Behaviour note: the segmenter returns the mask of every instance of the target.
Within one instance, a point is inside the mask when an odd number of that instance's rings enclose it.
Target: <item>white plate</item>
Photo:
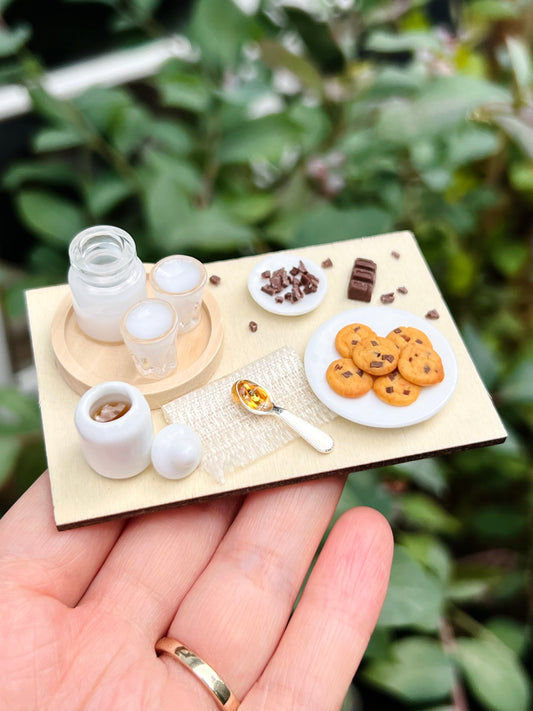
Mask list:
[[[455,389],[458,375],[456,358],[447,339],[428,321],[408,312],[391,307],[370,307],[357,308],[336,315],[320,326],[311,337],[307,345],[304,358],[305,371],[309,384],[318,398],[335,413],[350,421],[367,426],[382,428],[393,428],[409,426],[427,420],[438,412],[448,401]],[[442,359],[445,375],[441,383],[423,388],[417,400],[410,405],[402,407],[390,406],[379,399],[372,390],[360,398],[344,398],[333,391],[327,383],[325,375],[328,365],[334,360],[340,357],[334,345],[335,336],[342,327],[351,323],[362,323],[371,327],[378,336],[385,336],[394,328],[400,326],[413,326],[425,332]]]
[[[264,309],[275,314],[287,316],[295,316],[307,313],[315,309],[322,301],[327,291],[327,277],[323,269],[310,260],[295,254],[275,253],[266,258],[254,267],[248,278],[248,288],[253,299]],[[303,299],[295,303],[290,303],[287,299],[281,303],[277,303],[274,296],[268,295],[260,289],[269,282],[260,275],[266,271],[274,271],[285,266],[288,273],[294,266],[298,266],[300,259],[308,271],[319,279],[317,292],[305,295]]]

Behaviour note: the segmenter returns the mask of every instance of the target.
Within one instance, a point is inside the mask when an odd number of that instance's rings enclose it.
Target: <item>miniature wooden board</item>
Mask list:
[[[68,291],[66,284],[27,292],[27,303],[39,385],[40,398],[56,525],[60,530],[227,495],[340,473],[350,472],[504,442],[506,435],[505,429],[479,376],[413,235],[407,231],[313,246],[287,252],[288,260],[292,261],[292,254],[303,255],[318,264],[329,257],[334,265],[327,270],[328,288],[324,301],[313,311],[299,316],[281,316],[267,312],[255,303],[247,289],[248,274],[264,255],[207,264],[209,274],[221,277],[218,285],[209,283],[207,288],[219,305],[223,320],[224,342],[220,358],[210,380],[215,380],[285,345],[291,345],[302,358],[311,335],[327,320],[338,313],[367,305],[347,298],[348,279],[356,256],[368,258],[377,262],[377,276],[371,305],[380,305],[380,295],[405,286],[409,293],[399,294],[387,308],[409,311],[422,317],[431,309],[437,309],[441,318],[430,322],[450,343],[457,361],[458,379],[454,393],[442,410],[428,420],[408,427],[385,429],[362,426],[338,417],[322,427],[334,437],[336,447],[330,454],[320,455],[298,438],[274,452],[231,474],[222,485],[200,467],[190,477],[177,481],[164,480],[150,467],[135,478],[124,480],[109,480],[94,473],[83,460],[73,419],[79,396],[64,380],[56,364],[51,343],[51,328],[56,312]],[[155,431],[166,425],[161,410],[153,410]],[[254,333],[248,328],[251,320],[259,326]]]

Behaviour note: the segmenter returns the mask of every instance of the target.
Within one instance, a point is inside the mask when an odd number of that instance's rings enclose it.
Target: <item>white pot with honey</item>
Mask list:
[[[88,390],[81,398],[75,412],[75,424],[78,431],[83,455],[90,467],[100,475],[110,478],[119,479],[132,477],[140,473],[150,464],[153,435],[153,424],[149,405],[139,389],[127,383],[118,381],[109,381],[97,385]]]

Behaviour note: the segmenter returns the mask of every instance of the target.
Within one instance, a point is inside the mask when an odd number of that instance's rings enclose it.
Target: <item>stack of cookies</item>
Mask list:
[[[417,399],[423,387],[433,385],[442,381],[444,377],[444,368],[439,354],[435,351],[429,338],[424,332],[414,327],[400,326],[389,332],[386,337],[378,336],[369,326],[359,323],[351,323],[339,330],[335,338],[335,347],[341,357],[331,362],[326,371],[326,379],[330,387],[342,397],[357,398],[372,390],[384,402],[393,406],[408,406]]]

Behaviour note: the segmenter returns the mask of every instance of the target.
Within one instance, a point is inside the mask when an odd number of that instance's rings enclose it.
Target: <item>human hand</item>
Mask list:
[[[157,657],[154,646],[163,635],[178,639],[215,669],[241,701],[240,711],[339,711],[376,622],[386,591],[393,549],[391,531],[383,516],[371,509],[356,508],[341,516],[328,536],[294,612],[294,603],[338,502],[344,479],[329,478],[142,516],[128,521],[114,521],[60,533],[54,526],[48,478],[45,473],[0,521],[0,708],[12,711],[111,711],[135,710],[150,711],[218,711],[214,697],[190,671],[166,653]]]

